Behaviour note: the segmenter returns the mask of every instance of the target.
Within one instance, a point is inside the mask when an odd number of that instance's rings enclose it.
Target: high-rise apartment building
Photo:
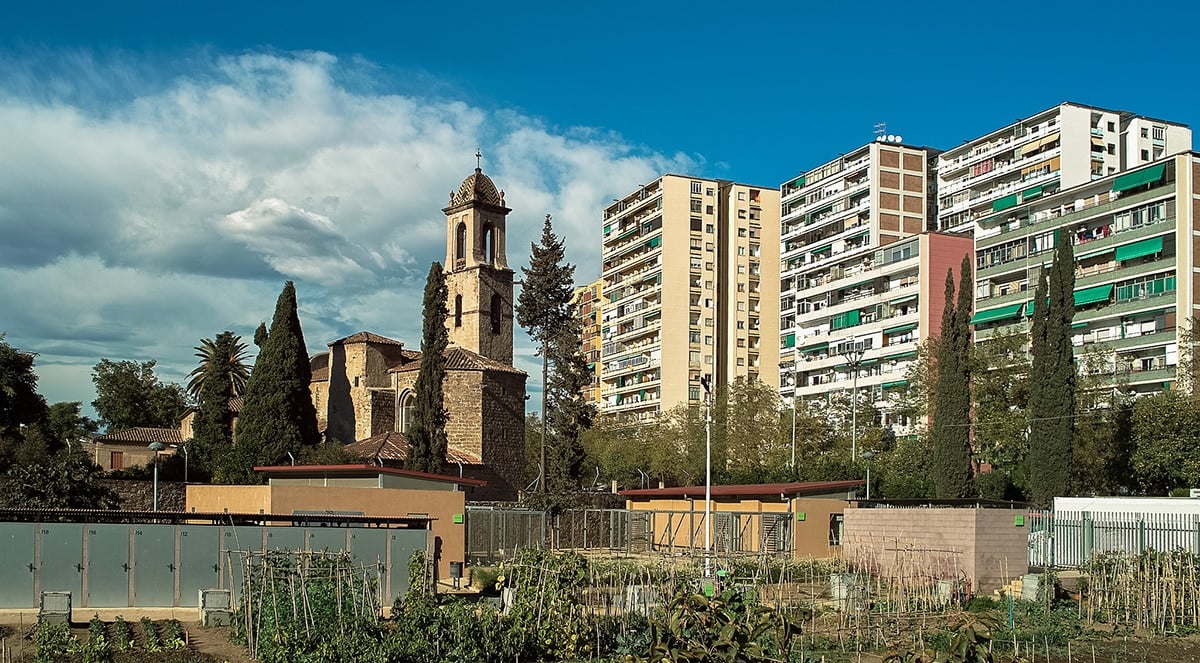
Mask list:
[[[938,332],[947,268],[957,273],[962,259],[972,253],[971,237],[925,232],[934,213],[931,166],[937,151],[877,140],[783,183],[781,207],[782,231],[779,382],[784,399],[826,399],[836,392],[856,389],[878,405],[886,422],[898,433],[905,433],[911,422],[899,421],[890,410],[888,392],[906,387],[905,375],[921,340]]]
[[[603,280],[599,279],[593,282],[575,289],[573,295],[576,311],[580,319],[581,351],[587,363],[591,377],[591,381],[582,394],[586,401],[598,406],[600,401],[600,393],[601,317],[603,305]]]
[[[981,220],[975,236],[976,282],[974,325],[976,342],[984,342],[1000,333],[1027,332],[1038,276],[1052,261],[1055,241],[1072,241],[1076,263],[1074,342],[1077,358],[1089,354],[1095,361],[1083,362],[1081,370],[1093,370],[1100,382],[1113,387],[1115,394],[1135,395],[1168,389],[1181,375],[1179,328],[1187,329],[1197,312],[1200,277],[1196,270],[1200,247],[1197,219],[1200,214],[1200,155],[1188,152],[1057,191],[1028,195]],[[1137,141],[1135,162],[1143,162],[1143,151],[1170,145],[1173,135],[1189,136],[1185,126],[1134,118],[1131,140]],[[1108,124],[1100,124],[1107,137]]]
[[[739,379],[760,380],[776,387],[778,318],[775,309],[778,301],[779,191],[726,181],[667,174],[617,200],[604,211],[600,376],[600,412],[646,419],[680,404],[699,404],[704,400],[700,377],[710,374],[714,387]]]
[[[969,232],[977,229],[980,223],[1017,205],[1054,191],[1062,191],[1191,149],[1191,133],[1187,126],[1139,116],[1129,112],[1108,110],[1072,103],[1064,103],[940,153],[936,165],[938,205],[935,229],[950,232]]]

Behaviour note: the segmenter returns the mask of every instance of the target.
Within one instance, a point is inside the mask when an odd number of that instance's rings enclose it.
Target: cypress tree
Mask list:
[[[294,284],[289,280],[280,294],[269,331],[264,341],[247,385],[242,412],[238,424],[237,446],[258,464],[269,465],[287,461],[287,453],[298,454],[302,448],[314,446],[320,443],[315,409],[310,395],[311,367],[298,316]]]
[[[936,371],[931,439],[933,451],[934,487],[935,498],[956,498],[966,496],[970,481],[969,416],[969,374],[967,354],[970,342],[969,323],[971,306],[969,265],[965,260],[956,304],[953,270],[947,269],[945,299],[936,356]]]
[[[1035,295],[1031,334],[1031,365],[1029,409],[1030,425],[1028,457],[1031,499],[1039,506],[1049,506],[1055,496],[1069,495],[1074,431],[1076,369],[1071,338],[1071,328],[1074,312],[1074,256],[1070,238],[1066,233],[1056,232],[1054,259],[1048,271],[1043,268]]]
[[[422,354],[419,372],[415,385],[414,421],[409,430],[409,448],[406,464],[407,469],[440,474],[445,459],[448,445],[445,427],[447,415],[443,400],[443,387],[445,376],[445,352],[448,345],[448,332],[446,327],[448,290],[442,265],[433,261],[428,275],[424,292]]]

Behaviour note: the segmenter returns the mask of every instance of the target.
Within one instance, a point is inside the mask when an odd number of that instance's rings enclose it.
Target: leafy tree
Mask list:
[[[1027,451],[1027,410],[1029,391],[1029,364],[1026,347],[1029,339],[1022,333],[994,333],[986,341],[973,346],[971,354],[971,375],[975,433],[974,448],[981,462],[990,464],[996,477],[989,477],[981,480],[995,484],[1002,475],[1010,483],[1023,491],[1027,490],[1028,482],[1026,459]]]
[[[1031,376],[1029,413],[1030,421],[1029,448],[1030,497],[1036,504],[1048,506],[1055,495],[1069,495],[1074,432],[1076,371],[1071,338],[1071,325],[1074,313],[1074,256],[1070,239],[1065,233],[1057,233],[1053,262],[1048,270],[1042,269],[1035,294],[1031,336]]]
[[[523,286],[515,308],[518,323],[528,331],[532,339],[539,344],[543,361],[541,419],[543,427],[541,459],[542,475],[539,479],[539,490],[546,493],[547,487],[545,479],[547,459],[546,453],[548,420],[547,409],[549,395],[550,345],[556,335],[571,319],[571,301],[574,271],[574,266],[565,262],[565,245],[563,240],[554,234],[551,215],[546,214],[540,243],[531,245],[529,266],[521,268],[523,276]]]
[[[175,428],[186,409],[186,399],[184,389],[175,383],[165,384],[159,380],[154,371],[156,360],[142,362],[126,361],[115,362],[103,357],[94,368],[92,378],[98,397],[91,403],[98,415],[100,423],[107,431],[116,431],[136,427]]]
[[[1132,407],[1132,436],[1133,442],[1132,465],[1141,488],[1152,494],[1166,495],[1172,488],[1200,486],[1200,402],[1178,391],[1169,391],[1138,399]]]
[[[198,403],[193,425],[193,437],[189,444],[189,451],[195,458],[196,465],[204,470],[218,483],[243,483],[253,475],[253,459],[241,449],[234,449],[233,414],[230,408],[230,399],[241,393],[239,385],[248,373],[241,361],[245,354],[246,347],[239,336],[229,331],[223,331],[213,340],[203,338],[197,352],[202,364],[191,374],[193,378],[188,388],[197,387]]]
[[[934,493],[933,481],[927,460],[933,456],[933,448],[929,435],[918,435],[908,436],[898,441],[894,450],[881,456],[873,470],[881,477],[880,482],[881,496],[890,499],[914,499],[931,497]]]
[[[78,442],[99,430],[99,423],[81,414],[81,402],[58,402],[50,405],[45,425],[45,431],[48,437],[56,442],[53,446],[54,451],[69,442],[75,450],[79,449]]]
[[[249,376],[249,367],[247,363],[247,345],[241,341],[241,337],[227,331],[219,335],[216,340],[202,339],[200,345],[194,348],[197,352],[195,356],[200,359],[199,365],[188,375],[190,379],[187,385],[187,391],[194,398],[198,400],[207,378],[212,375],[219,375],[229,382],[229,388],[225,390],[232,397],[241,396],[244,392]],[[216,364],[225,365],[222,370],[216,371]]]
[[[443,267],[439,262],[432,262],[424,290],[422,352],[420,367],[415,384],[414,420],[409,432],[409,449],[406,462],[407,469],[439,474],[445,461],[448,443],[445,428],[448,417],[443,400],[443,387],[446,373],[445,364],[445,352],[449,342],[446,324],[448,313],[447,300],[448,294]]]
[[[310,395],[311,369],[297,310],[295,285],[289,280],[279,296],[269,332],[263,344],[248,382],[238,425],[236,445],[246,450],[256,464],[269,465],[284,462],[289,452],[296,454],[320,443],[315,409]]]
[[[255,346],[262,348],[265,343],[268,336],[268,330],[265,322],[263,322],[256,328],[253,340]]]
[[[972,304],[970,298],[973,292],[969,259],[964,257],[960,272],[960,283],[956,302],[953,270],[947,269],[945,299],[938,346],[931,439],[933,450],[934,495],[940,498],[956,498],[966,496],[970,486],[970,375],[969,356],[971,341],[969,321]]]
[[[0,503],[9,508],[39,508],[114,509],[119,506],[116,494],[98,482],[103,476],[102,470],[81,454],[58,454],[41,463],[15,465],[8,473],[6,481],[0,485]]]
[[[1076,493],[1101,494],[1116,494],[1132,492],[1136,488],[1131,465],[1132,443],[1131,419],[1132,406],[1123,388],[1127,380],[1113,371],[1114,350],[1104,345],[1093,345],[1078,359],[1080,368],[1076,386],[1076,420],[1073,450],[1071,483]]]
[[[33,368],[36,355],[18,350],[4,341],[4,336],[0,333],[0,439],[19,439],[21,435],[21,427],[43,422],[48,414],[47,404],[37,389],[37,376]]]

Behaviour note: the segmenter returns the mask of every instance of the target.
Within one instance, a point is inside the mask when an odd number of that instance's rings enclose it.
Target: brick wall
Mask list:
[[[1024,514],[1021,510],[957,508],[900,508],[896,509],[846,509],[842,555],[852,564],[904,582],[920,582],[929,578],[942,579],[966,578],[970,580],[973,593],[984,593],[999,588],[1009,580],[1027,572],[1028,526],[1015,524],[1015,517]]]

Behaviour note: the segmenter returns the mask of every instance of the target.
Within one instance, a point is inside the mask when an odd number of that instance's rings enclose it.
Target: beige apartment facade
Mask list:
[[[581,351],[587,364],[591,380],[583,391],[583,396],[587,402],[599,407],[600,400],[601,354],[601,318],[603,306],[603,279],[598,279],[588,284],[577,288],[573,291],[573,299],[580,324]]]
[[[713,388],[740,379],[758,379],[777,387],[777,374],[769,368],[779,360],[775,344],[778,320],[770,310],[777,299],[778,261],[772,259],[778,245],[778,190],[718,180],[667,174],[617,200],[604,211],[603,231],[600,378],[600,412],[647,420],[678,405],[703,403],[702,376],[710,376]]]

